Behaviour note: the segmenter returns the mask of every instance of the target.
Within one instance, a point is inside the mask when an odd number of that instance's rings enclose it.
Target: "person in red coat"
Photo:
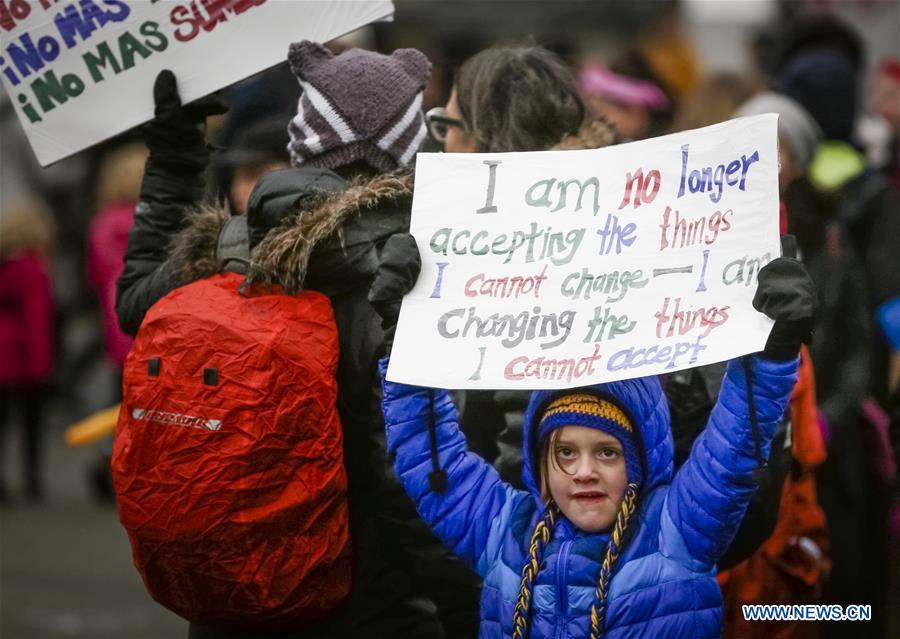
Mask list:
[[[53,362],[53,325],[54,305],[49,265],[53,234],[52,218],[44,203],[32,200],[0,212],[0,452],[5,444],[5,432],[15,413],[20,412],[23,432],[23,465],[26,492],[31,499],[39,499],[44,495],[40,469],[40,438],[42,411]],[[0,468],[0,498],[6,500],[8,496],[4,482],[5,474]]]
[[[134,209],[138,200],[144,164],[147,154],[143,144],[126,144],[110,152],[102,161],[97,184],[98,209],[89,227],[87,259],[88,279],[97,293],[102,312],[106,354],[116,370],[114,400],[119,401],[121,397],[121,370],[132,343],[132,337],[121,331],[115,311],[116,282],[123,269],[128,233],[133,224]]]

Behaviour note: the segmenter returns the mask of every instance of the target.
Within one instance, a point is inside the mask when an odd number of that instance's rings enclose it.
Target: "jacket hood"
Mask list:
[[[411,172],[400,172],[347,182],[330,171],[329,181],[332,186],[338,179],[347,187],[340,191],[318,189],[322,180],[321,169],[292,169],[295,178],[292,186],[285,186],[284,175],[278,176],[278,197],[269,204],[282,210],[267,210],[267,217],[273,220],[273,226],[252,250],[247,283],[280,285],[288,295],[298,292],[305,286],[319,289],[328,294],[358,285],[360,278],[372,278],[378,265],[377,250],[390,235],[407,230],[413,178]],[[223,204],[200,206],[190,216],[188,225],[176,238],[172,256],[173,269],[180,282],[186,283],[214,275],[222,270],[217,254],[220,235],[231,215]]]
[[[540,504],[538,456],[539,447],[536,437],[538,423],[547,405],[557,397],[575,392],[585,392],[594,394],[614,403],[622,409],[637,428],[639,439],[638,446],[644,467],[644,480],[640,490],[645,493],[659,486],[670,482],[673,475],[673,463],[674,447],[671,431],[668,404],[657,376],[649,376],[572,389],[543,391],[533,391],[525,414],[523,430],[523,483]]]

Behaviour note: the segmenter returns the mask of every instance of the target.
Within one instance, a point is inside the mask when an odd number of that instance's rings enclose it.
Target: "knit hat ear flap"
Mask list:
[[[398,61],[409,76],[416,81],[426,86],[431,76],[432,65],[426,56],[419,50],[410,48],[398,49],[391,54],[391,57]]]
[[[327,60],[334,57],[333,53],[321,44],[311,41],[305,40],[300,42],[290,44],[287,57],[292,71],[296,76],[302,77],[302,70],[306,64],[312,61],[320,61]]]

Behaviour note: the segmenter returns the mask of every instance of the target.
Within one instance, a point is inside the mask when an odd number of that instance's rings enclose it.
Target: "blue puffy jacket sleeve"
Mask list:
[[[668,496],[661,534],[663,554],[711,566],[724,554],[736,533],[757,485],[754,472],[768,456],[772,439],[787,407],[796,378],[799,359],[783,362],[773,362],[754,355],[730,362],[715,406],[712,411],[706,428],[696,441],[688,459],[675,475]],[[756,435],[751,425],[751,405],[755,409]],[[748,378],[753,395],[752,403],[748,401]]]
[[[494,562],[505,525],[497,519],[508,519],[515,503],[532,497],[503,482],[494,468],[477,455],[467,450],[464,436],[458,428],[458,415],[448,392],[386,381],[387,358],[380,362],[383,389],[382,404],[389,452],[394,456],[394,467],[407,492],[416,505],[419,514],[448,547],[481,575]],[[429,423],[432,412],[432,395],[440,466],[448,475],[448,488],[443,494],[432,491],[428,479],[432,466],[429,441]]]

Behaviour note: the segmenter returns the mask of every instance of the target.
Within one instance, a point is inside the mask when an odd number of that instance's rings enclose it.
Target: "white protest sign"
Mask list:
[[[423,269],[415,287],[403,303],[388,373],[392,381],[447,388],[563,388],[669,372],[732,358],[762,349],[773,323],[751,307],[759,269],[780,254],[779,229],[777,115],[766,114],[658,138],[596,150],[496,154],[419,154],[417,162],[411,229],[422,255]]]
[[[44,166],[153,118],[152,85],[160,69],[171,69],[176,75],[182,100],[186,103],[285,60],[289,43],[305,39],[323,42],[394,14],[392,0],[34,0],[0,0],[0,75],[38,160]]]

